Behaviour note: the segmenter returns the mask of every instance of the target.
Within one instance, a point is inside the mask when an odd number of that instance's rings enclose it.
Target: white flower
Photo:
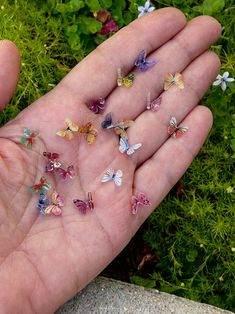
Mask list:
[[[229,72],[225,71],[227,72],[224,72],[222,76],[220,75],[217,76],[215,81],[213,82],[213,86],[216,86],[221,85],[221,89],[224,91],[225,91],[227,87],[226,83],[231,82],[235,81],[234,80],[234,78],[229,78],[228,75],[229,77]]]
[[[146,1],[144,6],[140,6],[138,7],[138,11],[140,12],[138,16],[138,18],[146,14],[147,13],[152,12],[155,8],[154,6],[150,7],[150,0],[148,0]]]

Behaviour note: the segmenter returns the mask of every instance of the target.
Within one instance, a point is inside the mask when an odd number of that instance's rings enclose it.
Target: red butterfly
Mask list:
[[[56,171],[58,171],[60,177],[65,181],[69,178],[72,179],[75,177],[75,173],[74,166],[72,165],[70,166],[69,167],[68,165],[67,170],[62,169],[64,168],[60,168]]]
[[[88,209],[92,210],[94,209],[94,205],[91,192],[88,192],[88,197],[86,201],[83,201],[79,199],[74,199],[73,202],[75,205],[79,210],[82,214],[85,214],[87,210]]]
[[[50,189],[52,187],[50,183],[48,183],[45,177],[41,177],[40,182],[38,184],[34,185],[30,188],[30,191],[36,193],[34,192],[38,193],[37,192],[41,193],[45,192],[45,191]]]
[[[51,172],[55,170],[57,170],[61,167],[61,163],[58,161],[59,155],[60,154],[48,152],[43,152],[43,156],[47,158],[49,162],[47,164],[45,170],[46,168],[46,172]]]
[[[136,196],[133,195],[131,199],[131,206],[132,214],[136,214],[138,210],[138,208],[140,205],[149,206],[151,205],[150,201],[147,198],[144,193],[138,192]]]
[[[188,131],[188,127],[180,126],[182,127],[177,126],[177,121],[175,117],[172,117],[170,120],[170,122],[168,128],[168,134],[173,135],[174,138],[178,138],[182,136],[184,133]]]

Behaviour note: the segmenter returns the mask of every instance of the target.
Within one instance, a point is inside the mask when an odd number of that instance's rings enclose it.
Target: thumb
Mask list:
[[[18,50],[14,43],[8,40],[1,40],[0,43],[0,99],[0,111],[2,111],[6,106],[13,95],[13,94],[18,82],[20,69],[20,55]]]

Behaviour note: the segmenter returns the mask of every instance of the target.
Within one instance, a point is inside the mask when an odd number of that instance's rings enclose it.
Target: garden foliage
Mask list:
[[[224,93],[220,87],[212,87],[201,102],[212,110],[214,118],[214,125],[207,141],[189,169],[178,184],[151,216],[142,229],[141,234],[144,244],[138,245],[135,263],[129,263],[130,257],[126,259],[126,264],[121,266],[128,269],[129,280],[135,283],[154,288],[235,311],[235,200],[234,196],[235,186],[234,174],[235,142],[235,116],[234,107],[235,83],[230,83]],[[104,24],[95,17],[99,9],[106,9],[120,29],[138,16],[138,5],[143,5],[145,1],[129,0],[73,0],[61,1],[57,0],[13,1],[1,1],[0,11],[1,25],[1,38],[8,38],[14,41],[20,49],[22,57],[22,65],[21,78],[16,93],[8,107],[0,115],[0,123],[3,124],[14,117],[29,104],[51,89],[51,85],[60,81],[73,66],[100,43],[113,34],[101,35],[100,32]],[[219,40],[212,48],[220,57],[222,64],[221,73],[229,71],[231,77],[235,77],[235,55],[234,50],[235,32],[235,8],[233,0],[207,0],[201,1],[187,0],[164,0],[150,2],[157,8],[168,6],[174,6],[182,10],[188,19],[203,14],[212,15],[222,24],[223,32]],[[137,267],[143,248],[147,245],[150,249],[152,258],[139,269]]]

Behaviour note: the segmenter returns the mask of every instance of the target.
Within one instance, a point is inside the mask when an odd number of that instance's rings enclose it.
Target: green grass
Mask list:
[[[214,117],[214,125],[209,138],[198,156],[179,183],[170,193],[141,229],[137,235],[124,252],[112,263],[107,272],[113,276],[147,286],[153,287],[185,297],[235,311],[235,211],[234,198],[235,184],[234,177],[235,125],[234,104],[235,84],[231,83],[225,93],[218,87],[212,87],[202,101],[212,110]],[[25,107],[50,89],[49,83],[56,83],[85,55],[104,39],[95,33],[101,28],[97,23],[81,28],[81,22],[86,23],[96,9],[102,6],[109,9],[121,28],[137,16],[137,4],[135,0],[126,1],[122,0],[60,1],[53,0],[43,1],[1,1],[0,13],[1,23],[1,38],[9,38],[16,43],[22,53],[22,68],[20,82],[15,95],[6,110],[0,114],[0,123],[3,124],[14,117]],[[164,1],[151,1],[156,7],[175,6],[182,10],[189,19],[201,14],[210,14],[219,20],[223,27],[222,36],[212,49],[219,54],[222,64],[222,73],[227,69],[234,78],[235,55],[234,51],[235,37],[235,6],[232,0],[207,0],[203,1],[169,0]],[[136,267],[147,250],[154,258],[139,271]],[[120,260],[122,272],[115,270],[120,269]],[[143,4],[144,0],[137,3]],[[76,3],[76,8],[71,4]]]

